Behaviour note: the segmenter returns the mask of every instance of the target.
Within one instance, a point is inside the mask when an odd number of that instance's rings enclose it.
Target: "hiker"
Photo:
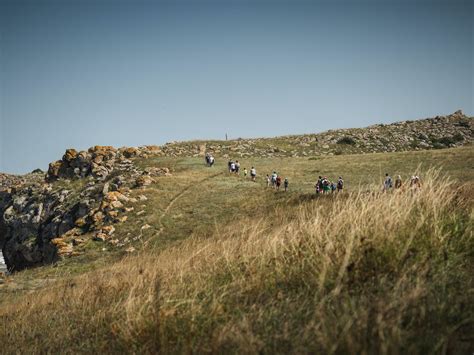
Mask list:
[[[211,154],[207,153],[205,155],[206,166],[207,164],[209,167],[210,163],[210,155]]]
[[[285,178],[284,181],[284,189],[286,193],[288,190],[289,182],[288,178]]]
[[[231,162],[230,167],[230,171],[231,173],[235,173],[236,169],[236,164],[233,162]]]
[[[265,186],[269,187],[271,182],[270,176],[267,174],[266,177],[266,183],[267,185]]]
[[[412,177],[410,183],[410,188],[415,191],[420,189],[421,187],[421,182],[419,176],[415,175],[413,176]]]
[[[278,176],[276,178],[276,190],[280,190],[279,189],[281,185],[281,178],[282,177]]]
[[[251,171],[251,177],[252,181],[255,181],[257,173],[255,168],[252,166]]]
[[[233,172],[231,170],[231,166],[232,162],[230,159],[228,162],[228,168],[229,172]]]
[[[240,164],[238,160],[235,162],[235,173],[238,174],[239,174],[240,166]]]
[[[339,176],[337,184],[337,192],[341,192],[343,191],[344,183],[344,182],[341,176]]]
[[[323,190],[324,194],[328,194],[330,190],[330,183],[328,179],[326,178],[328,177],[324,177],[323,180]]]
[[[395,181],[395,189],[397,189],[401,188],[402,184],[402,180],[400,175],[398,175]]]
[[[390,188],[392,188],[392,179],[387,172],[385,175],[385,177],[383,189],[384,193],[385,191],[389,191]]]
[[[315,191],[317,195],[321,193],[320,189],[320,185],[319,180],[318,180],[315,185],[315,187],[316,191]]]
[[[319,176],[315,186],[316,190],[316,194],[321,194],[323,190],[322,187],[322,178],[323,177]]]
[[[278,176],[276,172],[274,171],[271,177],[271,183],[273,188],[275,188],[276,182],[276,180]]]
[[[332,182],[330,183],[331,193],[334,193],[336,191],[337,187],[335,182]]]
[[[244,177],[248,177],[247,176],[248,173],[246,167],[245,169],[244,167],[243,172]]]

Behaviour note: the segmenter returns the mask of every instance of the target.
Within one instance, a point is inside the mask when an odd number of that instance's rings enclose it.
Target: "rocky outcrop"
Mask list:
[[[138,169],[130,158],[145,157],[160,151],[149,147],[116,149],[112,147],[95,146],[87,151],[79,152],[73,149],[68,149],[61,160],[51,163],[46,177],[36,173],[35,179],[22,177],[4,176],[0,191],[0,242],[5,260],[10,270],[20,270],[28,267],[50,263],[62,257],[77,255],[77,247],[90,240],[108,241],[118,244],[112,237],[115,229],[112,225],[125,222],[127,218],[126,213],[134,208],[126,206],[137,201],[129,196],[132,188],[141,188],[155,182],[156,177],[169,174],[169,170],[164,168],[156,168],[152,171]]]
[[[74,149],[67,149],[62,159],[50,164],[46,177],[47,181],[54,181],[61,178],[69,179],[78,178],[84,178],[92,175],[94,178],[104,180],[114,169],[117,160],[138,157],[146,157],[151,154],[155,154],[159,151],[159,147],[149,146],[141,147],[137,148],[133,147],[126,147],[118,149],[110,146],[95,146],[86,151],[79,152]]]
[[[391,124],[379,124],[364,128],[330,130],[322,133],[316,134],[297,135],[272,138],[240,139],[228,141],[218,141],[174,142],[168,143],[162,147],[162,154],[170,156],[200,156],[204,150],[216,156],[229,157],[302,157],[320,155],[332,155],[362,153],[389,152],[449,148],[474,143],[474,118],[466,116],[460,110],[450,115],[412,121],[404,121]]]

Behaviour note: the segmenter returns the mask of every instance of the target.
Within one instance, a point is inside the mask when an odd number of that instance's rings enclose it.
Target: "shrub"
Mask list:
[[[469,121],[465,120],[461,120],[463,121],[459,121],[459,122],[455,124],[458,126],[466,128],[470,128],[470,126]]]
[[[432,141],[436,146],[436,142],[437,143],[441,145],[448,146],[455,144],[464,140],[464,137],[459,133],[454,134],[456,135],[451,136],[447,136],[439,138],[432,139]]]
[[[464,140],[464,136],[460,133],[455,133],[457,134],[453,135],[453,140],[456,142],[460,142]]]
[[[352,137],[348,136],[345,136],[341,138],[337,141],[337,144],[354,145],[356,144],[356,140]]]

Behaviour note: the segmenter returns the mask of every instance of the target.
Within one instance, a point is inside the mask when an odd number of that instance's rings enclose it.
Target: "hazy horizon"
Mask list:
[[[25,173],[37,168],[46,169],[49,162],[60,159],[66,148],[86,149],[94,145],[133,146],[197,139],[218,139],[244,137],[269,137],[293,134],[316,133],[330,129],[358,127],[445,115],[460,109],[466,114],[473,115],[474,7],[472,1],[333,1],[199,1],[59,1],[0,1],[0,172]]]

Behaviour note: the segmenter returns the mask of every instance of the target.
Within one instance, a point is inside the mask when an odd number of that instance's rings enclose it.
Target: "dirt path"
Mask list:
[[[176,201],[178,200],[193,188],[198,186],[216,177],[224,174],[224,172],[220,172],[215,174],[214,174],[207,177],[198,181],[197,183],[188,185],[173,197],[169,202],[162,213],[158,222],[159,224],[159,228],[156,228],[157,232],[156,236],[154,237],[158,236],[164,231],[163,220],[172,208]],[[145,242],[146,245],[150,239]]]
[[[169,211],[177,200],[180,198],[190,190],[194,187],[202,184],[209,180],[210,180],[220,175],[224,174],[223,172],[219,172],[219,173],[214,174],[203,179],[199,181],[195,184],[191,184],[186,187],[173,197],[168,204],[163,213],[159,221],[161,225],[161,222],[164,217]]]

